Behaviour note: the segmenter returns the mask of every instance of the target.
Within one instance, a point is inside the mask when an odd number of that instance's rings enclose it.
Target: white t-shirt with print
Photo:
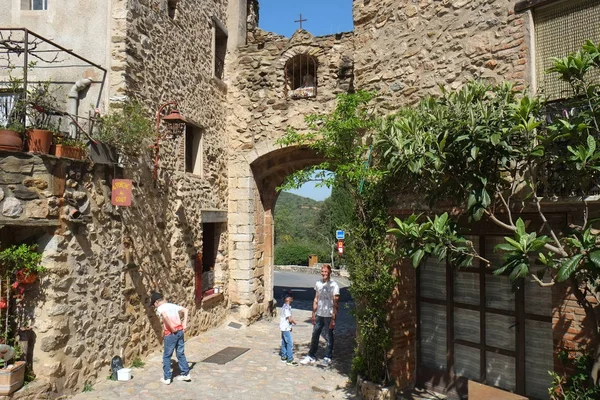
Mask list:
[[[321,280],[316,282],[315,289],[318,294],[318,303],[317,308],[316,315],[322,317],[332,317],[333,313],[334,300],[334,296],[339,295],[340,293],[339,285],[335,281],[331,280],[324,282]]]
[[[290,331],[292,326],[288,319],[292,314],[292,310],[290,305],[286,303],[285,302],[281,308],[280,317],[280,330],[283,331]]]

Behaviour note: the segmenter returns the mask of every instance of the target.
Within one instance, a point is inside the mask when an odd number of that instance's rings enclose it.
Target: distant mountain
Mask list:
[[[317,222],[318,216],[323,204],[323,201],[318,201],[287,192],[281,192],[276,203],[274,216],[275,220],[275,244],[281,241],[292,241],[297,242],[312,239],[311,232]]]
[[[323,201],[318,201],[282,191],[279,196],[274,210],[275,234],[275,264],[307,264],[308,254],[326,254],[327,250],[326,242],[320,236],[318,232],[319,216],[323,206]]]

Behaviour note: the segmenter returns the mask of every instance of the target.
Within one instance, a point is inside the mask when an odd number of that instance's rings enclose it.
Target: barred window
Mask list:
[[[312,56],[305,54],[298,54],[288,60],[285,66],[285,85],[286,97],[294,99],[316,97],[317,91],[317,60]]]
[[[535,34],[536,70],[538,89],[550,100],[566,99],[573,96],[573,91],[567,82],[559,80],[558,74],[545,72],[552,66],[551,57],[564,57],[580,49],[584,42],[589,39],[597,43],[600,39],[600,2],[593,0],[568,0],[533,9],[534,27]],[[597,81],[600,76],[596,74],[590,78]]]

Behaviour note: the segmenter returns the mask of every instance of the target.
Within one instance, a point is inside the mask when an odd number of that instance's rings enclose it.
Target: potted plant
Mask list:
[[[0,271],[4,281],[3,283],[9,281],[17,281],[18,276],[22,279],[31,279],[30,276],[36,276],[40,273],[46,271],[46,268],[41,265],[41,261],[42,255],[36,251],[36,246],[32,245],[22,244],[20,245],[14,245],[7,248],[0,252]]]
[[[38,247],[31,245],[22,244],[11,246],[0,252],[0,293],[6,294],[0,298],[0,324],[5,328],[2,337],[3,344],[0,345],[0,395],[8,395],[19,389],[23,383],[26,370],[26,362],[22,361],[8,362],[21,351],[26,354],[28,350],[28,341],[23,340],[31,330],[26,322],[27,313],[23,303],[25,288],[36,280],[39,274],[47,269],[41,265],[42,255],[36,251]],[[10,346],[13,342],[17,348]]]
[[[50,82],[44,82],[28,92],[26,101],[24,100],[28,123],[26,133],[28,145],[28,151],[37,153],[48,154],[52,143],[53,133],[57,130],[52,117],[57,116],[58,104],[56,98],[50,89]]]
[[[22,84],[22,79],[16,78],[9,74],[9,81],[8,88],[0,102],[0,149],[11,151],[22,151],[23,147],[23,137],[24,129],[22,121],[24,117],[20,99],[23,93]]]
[[[23,128],[21,124],[13,123],[6,123],[0,126],[0,150],[13,151],[23,151]]]
[[[84,159],[86,155],[86,144],[77,139],[66,136],[62,134],[54,134],[54,140],[55,145],[54,148],[54,155],[57,157],[62,157],[76,159]]]
[[[24,382],[26,367],[26,362],[22,361],[16,361],[12,362],[17,354],[17,349],[6,344],[0,344],[0,395],[5,396],[11,394],[22,387]]]
[[[135,157],[142,153],[144,149],[148,148],[146,141],[154,135],[154,128],[151,121],[147,116],[140,104],[134,101],[123,102],[122,107],[113,110],[107,114],[102,116],[97,115],[94,121],[95,123],[94,136],[100,143],[88,143],[92,160],[99,163],[117,163],[117,153],[128,157]]]

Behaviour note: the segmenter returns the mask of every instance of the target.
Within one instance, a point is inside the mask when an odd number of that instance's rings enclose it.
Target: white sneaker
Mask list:
[[[326,357],[325,356],[321,362],[321,365],[325,367],[329,366],[331,364],[332,360],[330,358]]]
[[[312,357],[307,355],[305,358],[300,361],[300,364],[304,365],[313,364],[315,363],[315,359]]]
[[[175,378],[179,381],[187,381],[187,382],[191,381],[191,377],[188,373],[188,375],[180,375]]]
[[[164,379],[162,377],[160,381],[162,381],[160,382],[166,385],[170,385],[171,383],[171,379]]]

